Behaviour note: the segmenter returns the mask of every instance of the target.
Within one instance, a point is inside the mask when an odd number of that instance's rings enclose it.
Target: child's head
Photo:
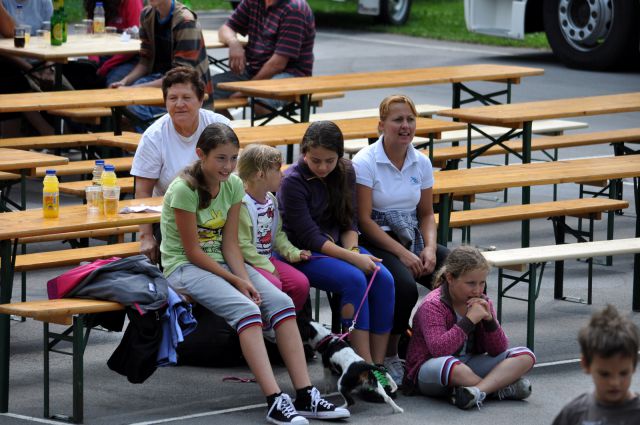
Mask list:
[[[490,266],[480,251],[472,246],[461,246],[452,250],[447,257],[443,265],[438,271],[434,279],[433,285],[435,289],[445,282],[447,282],[450,296],[454,302],[466,302],[468,299],[482,297],[486,283],[486,278],[490,270]]]
[[[315,176],[325,179],[328,195],[328,206],[326,211],[328,218],[337,221],[341,228],[347,228],[351,226],[353,211],[351,189],[348,184],[347,173],[348,161],[342,159],[344,152],[344,139],[340,128],[334,123],[330,121],[318,121],[310,124],[300,144],[300,149],[302,157],[309,169]]]
[[[601,402],[608,404],[619,404],[628,399],[631,379],[637,365],[639,344],[640,339],[638,329],[630,319],[619,314],[615,307],[608,305],[605,309],[593,315],[588,325],[580,330],[578,338],[581,349],[581,364],[586,373],[591,374],[596,388],[596,398]]]
[[[268,191],[275,191],[278,189],[282,175],[280,170],[282,163],[282,156],[279,150],[271,146],[254,144],[247,147],[242,152],[238,161],[238,174],[245,184],[249,185],[259,180],[264,182]]]
[[[181,175],[193,189],[197,189],[199,197],[199,209],[207,208],[211,200],[211,185],[216,185],[227,180],[235,168],[238,156],[239,144],[237,136],[229,126],[221,123],[215,123],[207,126],[201,134],[196,145],[196,153],[199,159],[185,168]]]

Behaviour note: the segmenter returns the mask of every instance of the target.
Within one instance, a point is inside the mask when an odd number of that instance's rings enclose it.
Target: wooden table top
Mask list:
[[[39,166],[49,166],[65,164],[69,162],[68,158],[42,153],[16,149],[0,148],[0,170],[3,171],[22,170],[33,169]]]
[[[438,115],[456,118],[464,122],[520,128],[523,122],[555,118],[560,118],[640,111],[640,92],[619,94],[540,101],[497,105],[458,109],[451,109],[437,112]]]
[[[131,40],[124,42],[120,40],[120,35],[108,35],[103,36],[81,35],[69,35],[68,42],[60,46],[52,46],[48,43],[44,43],[37,37],[32,37],[29,45],[23,48],[16,48],[13,43],[13,39],[0,39],[0,53],[57,62],[66,62],[68,58],[77,57],[137,53],[140,49],[140,40]],[[226,45],[219,41],[217,30],[202,30],[206,48],[213,49],[226,47]],[[246,38],[241,38],[241,41],[246,42]]]
[[[132,105],[164,105],[161,88],[149,87],[128,87],[116,89],[103,89],[45,92],[34,92],[14,94],[0,94],[0,113],[48,110],[55,109],[93,107],[99,106],[106,107],[112,107]]]
[[[515,66],[486,64],[468,65],[394,70],[319,76],[223,83],[219,84],[220,89],[232,91],[240,91],[249,96],[275,97],[341,91],[435,84],[475,81],[499,81],[510,80],[514,83],[518,83],[522,77],[543,75],[544,69]]]
[[[300,142],[310,123],[298,123],[296,124],[288,124],[238,128],[233,128],[239,139],[241,147],[254,143],[273,145],[296,144]],[[350,139],[370,137],[378,137],[378,125],[379,119],[375,117],[362,118],[333,121],[341,130],[345,139]],[[427,136],[432,133],[437,139],[443,131],[457,130],[466,128],[466,124],[454,122],[418,117],[416,121],[416,136]]]
[[[141,213],[119,214],[113,217],[97,216],[88,216],[86,205],[77,204],[70,206],[61,206],[59,218],[43,218],[41,208],[2,213],[2,220],[0,220],[0,240],[61,233],[142,224],[160,222],[160,213]],[[162,204],[162,197],[135,199],[120,201],[120,207],[142,205],[156,206]]]
[[[640,177],[640,155],[626,155],[622,156],[581,159],[500,166],[482,167],[434,172],[435,182],[433,188],[433,194],[447,194],[466,195],[501,190],[505,188],[567,183],[574,183],[578,181],[599,181],[616,178]]]

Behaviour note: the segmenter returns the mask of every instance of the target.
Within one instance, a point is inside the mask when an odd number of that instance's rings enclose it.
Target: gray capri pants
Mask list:
[[[458,365],[462,363],[466,364],[475,374],[483,378],[502,361],[510,357],[515,357],[523,355],[530,355],[535,360],[535,356],[532,351],[525,347],[510,348],[494,357],[484,354],[467,354],[459,357],[449,356],[444,356],[430,359],[423,363],[419,370],[417,380],[419,390],[423,395],[435,397],[440,397],[450,395],[450,390],[449,379],[454,368]]]
[[[230,283],[217,275],[189,263],[179,266],[167,278],[170,285],[177,292],[188,296],[222,318],[239,333],[252,326],[261,326],[264,332],[268,332],[275,329],[284,320],[291,317],[295,318],[295,307],[290,297],[277,288],[250,266],[245,264],[249,278],[261,296],[262,302],[260,307],[239,291]],[[226,264],[218,263],[226,269],[230,270]]]

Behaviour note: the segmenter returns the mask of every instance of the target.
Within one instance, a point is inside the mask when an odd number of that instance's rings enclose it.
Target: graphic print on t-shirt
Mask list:
[[[267,256],[270,256],[272,251],[272,242],[273,238],[272,231],[272,225],[275,212],[272,200],[269,197],[267,203],[263,204],[256,204],[257,210],[256,237],[256,249],[259,254]]]
[[[198,225],[198,233],[199,243],[202,249],[206,253],[221,253],[222,230],[226,222],[225,215],[220,211],[209,210],[212,219],[209,219],[203,223]]]

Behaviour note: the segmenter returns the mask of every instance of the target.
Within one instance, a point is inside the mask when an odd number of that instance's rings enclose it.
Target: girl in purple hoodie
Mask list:
[[[536,361],[532,351],[525,347],[508,348],[508,340],[496,317],[492,302],[485,294],[486,280],[490,267],[480,252],[475,247],[461,246],[452,251],[434,279],[434,289],[425,299],[418,309],[413,320],[413,334],[407,350],[405,385],[416,392],[429,396],[451,396],[451,403],[462,409],[480,406],[487,395],[502,399],[523,400],[531,394],[531,383],[522,376],[531,369]]]

